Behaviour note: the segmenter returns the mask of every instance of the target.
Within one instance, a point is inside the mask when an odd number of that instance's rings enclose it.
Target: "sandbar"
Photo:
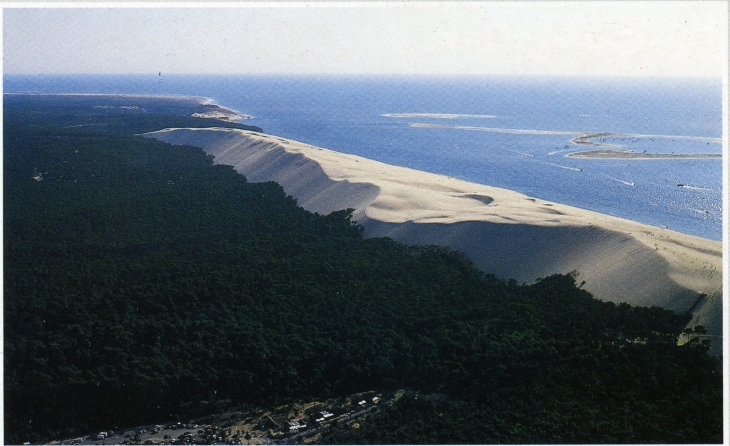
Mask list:
[[[641,153],[624,150],[593,150],[571,153],[566,155],[567,157],[580,158],[615,159],[653,160],[680,159],[722,159],[722,154],[677,154],[655,153]],[[578,144],[583,144],[600,145],[600,144],[580,142]]]

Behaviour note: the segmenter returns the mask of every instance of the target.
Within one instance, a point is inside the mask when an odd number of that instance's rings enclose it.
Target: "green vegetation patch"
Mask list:
[[[406,397],[371,415],[355,429],[340,425],[322,438],[332,443],[714,443],[722,440],[722,379],[719,359],[707,356],[707,345],[696,340],[679,347],[675,341],[690,317],[657,308],[637,308],[596,301],[569,276],[552,276],[529,286],[503,282],[474,268],[458,253],[435,247],[408,247],[385,238],[363,239],[348,210],[322,215],[306,212],[275,183],[249,183],[229,167],[215,166],[199,148],[169,145],[134,135],[166,127],[211,125],[211,120],[192,118],[170,99],[156,99],[158,109],[110,108],[99,97],[6,96],[4,112],[4,297],[5,443],[41,442],[51,437],[201,416],[224,407],[276,405],[303,399],[337,397],[368,390],[421,392],[422,398]]]

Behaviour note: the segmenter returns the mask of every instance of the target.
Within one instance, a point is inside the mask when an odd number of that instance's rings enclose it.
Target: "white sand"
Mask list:
[[[531,198],[513,191],[470,183],[445,176],[394,166],[277,137],[242,130],[210,129],[168,129],[146,135],[171,143],[197,146],[214,156],[214,163],[230,165],[253,182],[276,181],[306,209],[324,214],[346,208],[355,208],[354,219],[364,226],[366,236],[388,236],[405,243],[442,245],[462,251],[479,267],[504,279],[512,278],[525,283],[556,273],[574,273],[579,283],[585,281],[584,287],[600,299],[646,306],[659,306],[679,311],[692,310],[694,317],[690,325],[703,324],[713,336],[713,350],[720,352],[722,329],[722,243],[569,206]]]

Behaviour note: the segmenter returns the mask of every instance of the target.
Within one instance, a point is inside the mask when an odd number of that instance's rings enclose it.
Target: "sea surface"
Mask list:
[[[715,240],[722,238],[722,159],[579,159],[565,156],[571,152],[606,149],[669,154],[722,154],[722,87],[720,79],[659,78],[655,79],[556,77],[467,77],[207,76],[155,75],[117,76],[4,76],[4,92],[139,94],[205,96],[226,107],[254,117],[247,123],[261,127],[265,132],[346,153],[354,154],[388,163],[446,175],[477,183],[511,189],[538,198],[559,202]],[[590,141],[605,147],[571,143],[572,139],[588,133],[613,133]]]

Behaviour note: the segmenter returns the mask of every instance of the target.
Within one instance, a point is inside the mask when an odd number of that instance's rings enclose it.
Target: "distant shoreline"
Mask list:
[[[201,96],[175,95],[135,94],[77,93],[50,93],[18,92],[4,92],[3,95],[16,96],[69,96],[110,98],[108,97],[121,98],[167,99],[178,100],[186,100],[198,103],[200,105],[209,109],[201,113],[192,113],[192,117],[220,120],[228,122],[239,122],[245,120],[252,119],[253,116],[241,113],[229,108],[219,105],[212,98]]]

